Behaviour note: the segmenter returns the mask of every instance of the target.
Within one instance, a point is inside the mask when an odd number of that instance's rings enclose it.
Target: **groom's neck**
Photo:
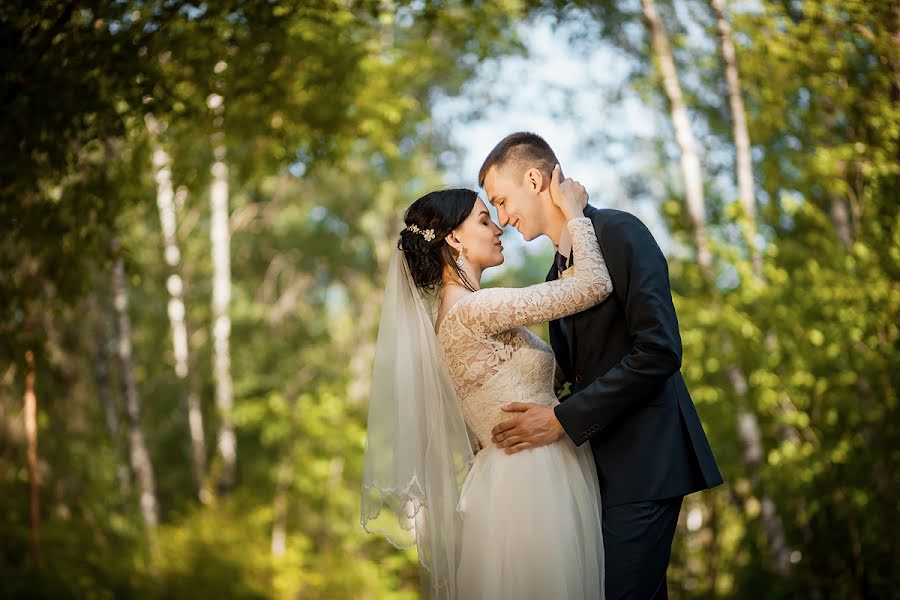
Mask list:
[[[555,248],[562,253],[565,251],[564,255],[568,256],[571,245],[567,235],[563,235],[565,228],[566,220],[562,212],[558,209],[551,212],[547,219],[547,226],[545,230],[546,235],[550,238]],[[568,247],[560,248],[561,244]]]

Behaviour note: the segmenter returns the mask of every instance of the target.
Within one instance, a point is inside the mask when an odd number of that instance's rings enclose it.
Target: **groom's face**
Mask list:
[[[493,166],[485,176],[484,187],[489,200],[497,210],[500,227],[504,227],[508,224],[516,229],[527,242],[543,234],[543,214],[541,209],[540,182],[535,183],[532,177],[528,177],[529,170],[512,165],[506,165],[500,168]]]

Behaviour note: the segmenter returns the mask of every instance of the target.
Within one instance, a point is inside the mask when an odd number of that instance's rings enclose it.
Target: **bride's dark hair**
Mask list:
[[[432,290],[441,282],[444,267],[448,266],[454,270],[467,288],[474,291],[464,272],[457,265],[453,250],[445,241],[446,236],[463,222],[473,210],[477,197],[477,192],[467,189],[450,189],[431,192],[416,200],[407,210],[404,216],[406,227],[401,233],[398,245],[404,254],[416,287]],[[429,230],[433,233],[433,239],[427,239],[423,233]],[[415,232],[413,225],[420,231]]]

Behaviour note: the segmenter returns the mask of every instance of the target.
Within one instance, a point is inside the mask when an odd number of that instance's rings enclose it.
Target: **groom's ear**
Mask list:
[[[540,170],[533,167],[526,170],[525,175],[525,184],[535,193],[539,193],[544,187],[544,177]]]

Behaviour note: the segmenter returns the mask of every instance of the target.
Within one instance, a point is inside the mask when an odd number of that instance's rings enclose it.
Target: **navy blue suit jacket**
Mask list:
[[[572,393],[553,409],[566,432],[577,446],[589,441],[597,468],[604,506],[668,498],[716,486],[724,482],[680,371],[682,355],[681,340],[671,294],[666,259],[646,226],[631,213],[610,209],[598,209],[588,205],[583,213],[592,220],[615,291],[601,304],[565,319],[565,332],[557,320],[550,323],[550,340],[560,368],[572,385]],[[547,275],[547,281],[558,278],[555,264]]]

